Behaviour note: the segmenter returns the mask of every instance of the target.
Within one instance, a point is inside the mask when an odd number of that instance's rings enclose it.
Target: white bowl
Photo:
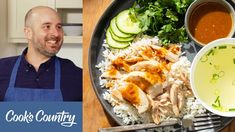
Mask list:
[[[65,36],[81,36],[82,34],[82,25],[80,24],[81,25],[77,24],[67,24],[62,26],[64,31]]]
[[[225,111],[231,108],[235,108],[235,95],[234,97],[235,89],[235,38],[222,38],[224,39],[219,39],[211,42],[203,47],[198,53],[195,57],[192,63],[190,74],[190,83],[194,94],[201,104],[208,110],[216,114],[227,117],[235,117],[235,111]],[[214,104],[221,107],[216,108],[211,105]],[[232,103],[225,103],[225,101],[232,101]],[[215,99],[219,96],[219,101]]]

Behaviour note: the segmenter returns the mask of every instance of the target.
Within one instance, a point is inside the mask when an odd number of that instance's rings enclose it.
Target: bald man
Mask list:
[[[82,101],[82,70],[74,65],[72,61],[55,56],[59,51],[63,43],[63,38],[64,34],[61,23],[61,19],[55,10],[51,8],[44,6],[38,6],[33,8],[28,11],[25,17],[25,26],[24,31],[26,39],[27,39],[28,45],[22,53],[21,55],[17,56],[9,57],[0,59],[0,100],[3,101]]]

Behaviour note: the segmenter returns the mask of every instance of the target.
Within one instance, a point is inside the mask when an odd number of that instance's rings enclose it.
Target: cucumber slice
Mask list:
[[[130,42],[120,42],[113,40],[112,36],[111,35],[109,28],[106,33],[106,40],[108,45],[112,48],[122,49],[128,47]]]
[[[111,28],[109,28],[109,31],[113,39],[117,41],[122,42],[132,41],[135,37],[134,35],[130,37],[125,38],[116,36],[114,32],[113,32]]]
[[[113,32],[116,36],[125,38],[133,36],[132,34],[128,34],[121,32],[118,28],[116,24],[116,17],[111,20],[110,27]]]
[[[120,13],[118,15],[116,19],[116,24],[119,30],[127,34],[137,34],[141,32],[141,29],[139,27],[139,21],[134,22],[133,19],[132,21],[129,15],[129,10],[125,10]]]

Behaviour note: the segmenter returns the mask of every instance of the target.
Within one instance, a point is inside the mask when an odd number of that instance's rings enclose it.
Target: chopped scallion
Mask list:
[[[218,102],[218,106],[221,107],[221,104],[219,99]]]
[[[217,96],[217,97],[213,104],[212,105],[213,107],[219,109],[217,108],[221,108],[220,97],[221,96]]]
[[[228,47],[224,45],[223,46],[219,46],[219,49],[226,49]]]
[[[214,51],[212,48],[208,53],[207,56],[211,55]]]
[[[217,108],[218,108],[220,107],[215,104],[212,104],[212,107]]]
[[[215,80],[219,79],[219,75],[217,74],[213,74],[212,77],[213,80]]]
[[[233,49],[235,49],[235,46],[232,46]]]
[[[233,58],[233,62],[235,65],[235,58]]]
[[[219,101],[220,96],[217,96],[216,100],[213,102],[216,103]]]
[[[235,108],[230,108],[229,111],[235,111]]]

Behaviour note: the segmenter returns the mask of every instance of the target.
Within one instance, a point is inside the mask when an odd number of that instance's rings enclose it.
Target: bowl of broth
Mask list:
[[[203,47],[198,53],[195,57],[192,63],[190,78],[190,83],[194,94],[196,98],[200,101],[202,105],[210,111],[214,113],[222,116],[231,117],[235,117],[235,102],[234,104],[235,98],[234,94],[235,92],[235,38],[222,38],[224,39],[219,39],[211,42]]]
[[[185,17],[185,27],[189,37],[197,44],[201,46],[205,46],[206,45],[214,40],[222,38],[230,38],[233,36],[235,28],[234,23],[235,15],[233,7],[227,2],[224,0],[195,0],[189,7],[187,10]]]

